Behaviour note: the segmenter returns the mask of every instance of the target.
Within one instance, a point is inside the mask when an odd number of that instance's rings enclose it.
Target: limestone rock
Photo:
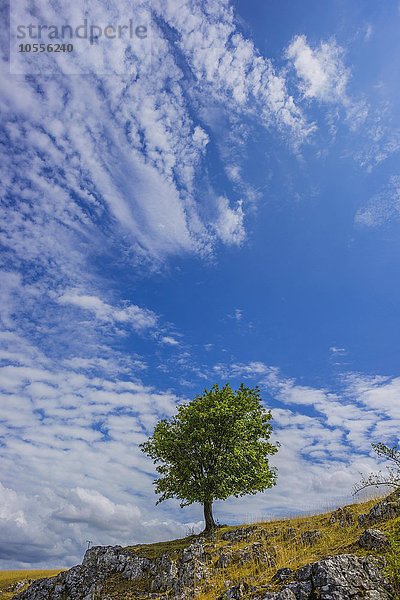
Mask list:
[[[306,531],[301,534],[301,540],[303,544],[308,545],[314,545],[322,536],[321,532],[318,530],[313,530],[309,531]]]
[[[55,577],[34,582],[27,590],[14,597],[19,600],[91,600],[95,597],[109,600],[107,593],[102,587],[108,575],[118,573],[124,578],[134,581],[146,580],[151,583],[151,588],[140,597],[161,599],[166,594],[176,600],[192,600],[198,596],[198,584],[207,577],[209,566],[204,548],[200,542],[196,542],[183,550],[180,556],[174,561],[167,553],[153,559],[139,556],[128,549],[118,547],[97,547],[91,549],[86,553],[83,563]],[[359,557],[351,555],[342,555],[321,560],[301,568],[295,573],[289,569],[282,569],[274,576],[284,582],[286,578],[293,579],[279,592],[258,595],[259,600],[351,600],[389,600],[393,598],[390,587],[384,577],[382,561],[374,557]],[[246,583],[232,586],[221,596],[221,600],[237,600],[258,592]],[[252,554],[258,552],[259,546],[253,544],[242,550],[252,549]]]
[[[219,597],[219,600],[239,600],[243,598],[248,595],[248,593],[253,589],[245,583],[238,584],[240,585],[229,588],[223,595]]]
[[[294,578],[294,573],[293,569],[289,568],[280,568],[275,574],[273,577],[273,580],[279,582],[284,582],[290,580]]]
[[[262,543],[256,542],[238,551],[238,561],[240,564],[244,564],[248,562],[261,563],[270,565],[275,564],[275,555],[272,554],[272,550],[269,554],[264,551]]]
[[[367,514],[359,515],[358,520],[360,526],[369,526],[379,522],[395,518],[400,516],[400,491],[396,491],[391,494],[374,505]]]
[[[294,592],[290,589],[286,588],[281,591],[282,592],[276,593],[271,593],[264,596],[263,600],[296,600],[297,598]]]
[[[178,559],[174,560],[167,554],[151,559],[137,555],[130,550],[117,546],[94,547],[88,550],[81,565],[76,566],[54,577],[36,581],[26,590],[14,597],[18,600],[92,600],[94,595],[105,598],[102,594],[106,579],[111,575],[120,574],[122,578],[133,581],[148,582],[149,592],[151,598],[151,592],[160,593],[172,589],[174,598],[181,600],[190,600],[196,596],[196,585],[207,576],[208,572],[204,547],[198,540],[182,551],[181,555]]]
[[[216,566],[218,569],[222,569],[227,567],[228,566],[234,561],[234,557],[233,553],[228,551],[228,552],[224,551],[224,549],[220,549],[219,557],[218,558],[216,562]]]
[[[292,527],[289,527],[284,530],[283,535],[282,537],[284,541],[286,541],[294,539],[296,536],[296,529]]]
[[[354,600],[358,599],[373,600],[389,600],[393,598],[390,587],[384,576],[381,561],[373,557],[359,557],[351,555],[340,555],[318,561],[302,568],[296,574],[296,581],[287,585],[282,591],[265,595],[262,600],[313,600],[317,598],[321,600]]]
[[[3,589],[2,591],[7,592],[17,592],[27,585],[31,583],[33,581],[30,579],[24,579],[13,583]]]
[[[358,541],[359,546],[366,549],[371,550],[381,550],[387,548],[389,545],[389,541],[386,535],[381,531],[377,529],[366,529],[360,537]]]
[[[344,508],[339,508],[335,511],[332,514],[329,521],[330,524],[334,524],[337,523],[342,528],[350,526],[355,523],[354,513],[346,507],[342,507]]]
[[[233,542],[238,542],[247,540],[250,537],[255,533],[257,528],[254,525],[249,527],[241,527],[231,530],[225,532],[221,534],[221,540]]]
[[[228,567],[231,563],[237,563],[241,565],[251,562],[258,564],[264,564],[270,566],[275,564],[276,560],[276,551],[272,546],[267,553],[261,542],[256,542],[236,551],[224,548],[221,548],[219,552],[219,556],[215,564],[216,567],[220,569]]]

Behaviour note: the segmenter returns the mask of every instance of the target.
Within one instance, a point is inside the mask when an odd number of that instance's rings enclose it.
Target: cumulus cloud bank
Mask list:
[[[129,543],[146,539],[156,540],[184,533],[193,522],[180,524],[163,510],[155,520],[146,498],[152,497],[153,466],[143,456],[138,446],[149,434],[159,418],[172,414],[179,399],[171,393],[162,393],[136,382],[113,378],[97,377],[61,367],[31,348],[15,335],[9,334],[2,347],[7,345],[8,355],[2,352],[1,359],[13,357],[12,363],[0,367],[0,386],[2,397],[2,417],[0,432],[3,445],[3,483],[0,489],[2,500],[0,523],[2,532],[1,557],[5,565],[44,564],[71,564],[80,560],[87,538],[99,543]]]

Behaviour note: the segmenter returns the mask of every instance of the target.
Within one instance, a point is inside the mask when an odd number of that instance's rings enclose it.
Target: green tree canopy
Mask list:
[[[170,498],[180,498],[182,507],[197,502],[203,505],[207,531],[215,527],[212,511],[212,504],[215,499],[224,500],[231,496],[236,497],[259,492],[271,487],[276,483],[276,470],[269,466],[268,456],[277,453],[277,446],[269,442],[272,429],[270,412],[263,407],[259,388],[246,388],[243,384],[235,391],[227,384],[221,388],[217,384],[189,403],[179,406],[177,414],[170,419],[162,419],[156,426],[152,437],[141,445],[142,450],[154,460],[159,477],[155,482],[156,492],[161,495],[157,503]]]

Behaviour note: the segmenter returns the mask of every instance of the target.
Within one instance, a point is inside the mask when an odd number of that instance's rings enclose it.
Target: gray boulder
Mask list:
[[[374,505],[368,513],[359,515],[358,520],[360,527],[368,526],[367,527],[379,522],[395,518],[400,516],[400,491],[396,491],[391,494]]]
[[[238,585],[230,588],[221,596],[220,596],[218,600],[239,600],[247,596],[250,591],[254,589],[244,582]]]
[[[249,562],[259,563],[263,563],[270,566],[276,563],[276,553],[272,547],[269,549],[269,553],[264,551],[263,546],[261,542],[254,542],[254,543],[242,549],[237,552],[238,562],[243,565]]]
[[[221,540],[232,542],[238,542],[246,540],[250,537],[254,535],[257,529],[255,526],[250,526],[246,527],[241,527],[224,532],[220,535]]]
[[[297,597],[294,592],[290,588],[286,588],[281,591],[282,592],[269,594],[265,595],[263,600],[295,600],[298,598]]]
[[[339,508],[332,513],[328,523],[333,524],[337,524],[343,528],[348,527],[354,524],[355,520],[354,515],[350,509],[346,507],[342,507],[344,508]]]
[[[261,542],[254,542],[254,543],[235,551],[225,547],[220,549],[218,558],[215,565],[219,570],[227,567],[233,563],[236,563],[242,565],[251,562],[258,564],[262,563],[266,565],[271,566],[276,563],[276,552],[274,548],[270,547],[268,552],[265,551]]]
[[[263,600],[325,600],[355,600],[359,599],[372,600],[391,600],[393,596],[392,591],[383,573],[382,563],[374,557],[359,557],[351,555],[340,555],[318,561],[302,568],[296,573],[296,581],[287,585],[282,591],[268,594],[263,596]]]
[[[290,568],[280,568],[275,574],[273,577],[273,580],[281,583],[286,581],[291,580],[294,578],[295,572]]]
[[[294,539],[296,536],[296,529],[292,527],[289,527],[284,530],[282,537],[283,540],[286,541]]]
[[[389,541],[386,535],[381,531],[377,529],[366,529],[360,537],[358,541],[358,545],[363,548],[377,551],[385,549],[389,546]]]
[[[215,564],[217,569],[223,569],[227,567],[232,563],[234,562],[234,555],[232,552],[228,551],[228,552],[221,549],[217,560]]]
[[[310,531],[306,531],[301,534],[301,542],[306,545],[314,545],[322,536],[321,532],[318,530],[312,530]]]

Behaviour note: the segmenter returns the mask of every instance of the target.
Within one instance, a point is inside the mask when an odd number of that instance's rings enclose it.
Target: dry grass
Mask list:
[[[358,526],[357,515],[368,512],[375,503],[375,499],[362,503],[349,505],[348,509],[352,512],[355,518],[354,525],[342,527],[337,523],[330,523],[331,512],[319,515],[298,517],[271,522],[255,524],[255,531],[246,541],[230,545],[220,539],[221,535],[230,528],[225,528],[218,532],[217,550],[225,548],[233,553],[244,547],[256,542],[262,542],[264,552],[275,557],[273,562],[270,566],[252,561],[244,564],[234,562],[224,569],[214,570],[214,576],[208,579],[199,596],[199,600],[214,600],[228,588],[245,582],[252,586],[261,587],[270,590],[276,589],[276,585],[272,579],[278,568],[289,567],[295,570],[307,564],[328,556],[345,553],[362,554],[366,553],[355,544],[363,529]],[[301,534],[305,532],[317,530],[323,535],[311,546],[301,541]],[[393,529],[393,521],[378,526],[382,529]],[[288,540],[288,531],[292,534]]]
[[[27,581],[26,585],[17,591],[21,591],[27,587],[28,583],[38,579],[55,576],[60,573],[63,569],[58,569],[54,570],[9,570],[0,571],[0,600],[11,600],[15,592],[10,588],[21,581]]]

